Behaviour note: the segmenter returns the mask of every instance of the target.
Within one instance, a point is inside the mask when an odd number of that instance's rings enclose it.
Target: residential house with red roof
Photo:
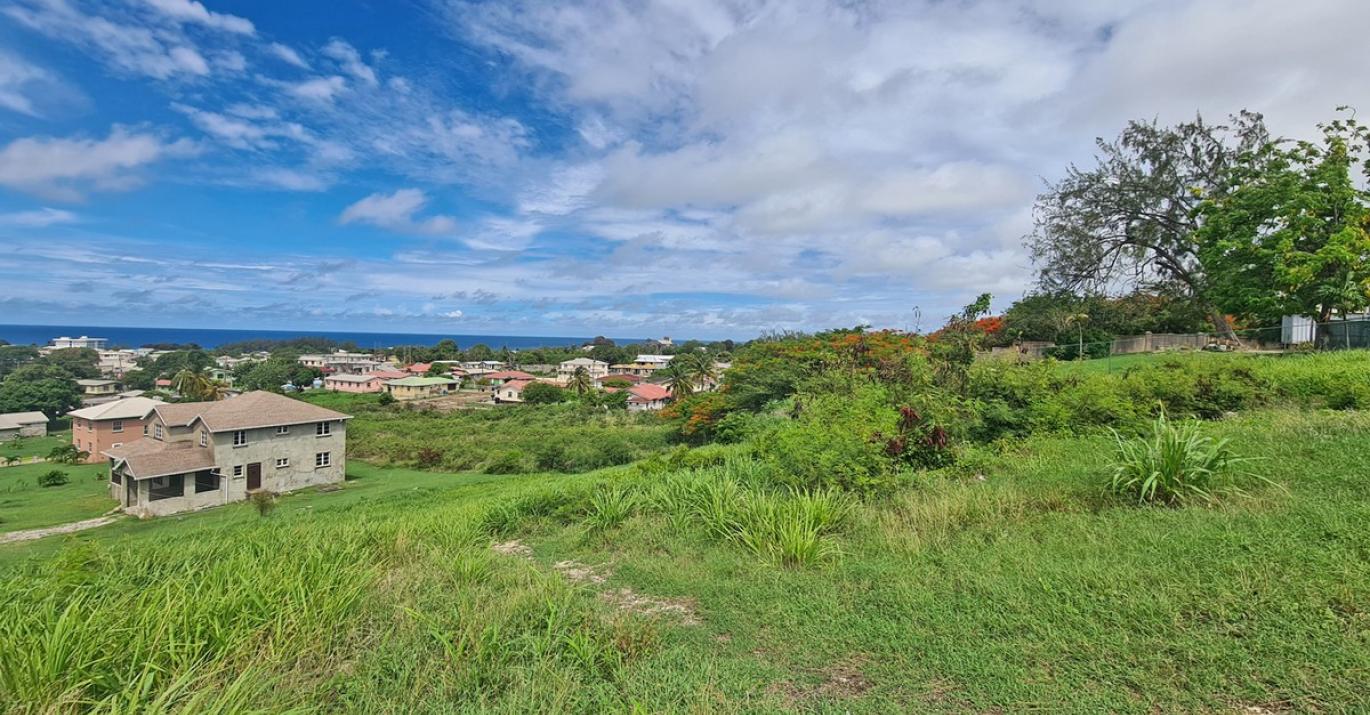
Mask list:
[[[632,411],[652,411],[661,410],[672,398],[670,390],[662,386],[651,383],[642,383],[626,388],[630,395],[627,401],[627,410]]]

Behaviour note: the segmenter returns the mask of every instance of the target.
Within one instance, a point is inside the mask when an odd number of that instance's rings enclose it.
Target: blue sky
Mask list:
[[[224,0],[0,0],[0,322],[552,335],[632,334],[748,338],[764,331],[856,325],[927,328],[980,292],[991,291],[1001,308],[1031,287],[1031,265],[1021,246],[1035,192],[1071,161],[1088,161],[1093,136],[1114,133],[1128,118],[1221,116],[1244,107],[1264,112],[1278,133],[1306,136],[1340,104],[1366,105],[1370,4],[1353,0],[1120,0],[992,0],[876,2],[480,2],[407,0],[333,3]]]

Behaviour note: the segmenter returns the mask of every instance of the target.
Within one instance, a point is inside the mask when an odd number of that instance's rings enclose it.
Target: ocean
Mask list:
[[[178,328],[29,325],[0,325],[0,339],[16,345],[47,345],[54,337],[78,337],[83,336],[108,338],[110,347],[135,348],[150,344],[195,344],[209,350],[224,344],[253,339],[288,339],[302,337],[323,337],[345,342],[353,342],[361,349],[374,349],[405,345],[431,346],[444,339],[451,339],[464,349],[480,343],[494,348],[525,349],[539,347],[558,347],[584,344],[592,337],[562,337],[353,332],[318,330],[241,330]],[[635,344],[643,340],[612,338],[618,344]]]

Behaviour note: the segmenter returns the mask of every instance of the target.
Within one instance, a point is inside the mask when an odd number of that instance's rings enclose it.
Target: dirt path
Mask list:
[[[115,517],[108,516],[84,520],[56,526],[33,529],[0,534],[0,544],[32,540],[46,537],[52,535],[72,533],[105,525],[115,521]]]

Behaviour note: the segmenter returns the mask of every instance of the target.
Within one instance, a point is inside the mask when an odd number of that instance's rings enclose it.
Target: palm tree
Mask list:
[[[589,372],[583,365],[575,369],[569,381],[568,386],[578,395],[583,395],[593,390],[594,386],[594,381]]]
[[[697,352],[685,356],[684,368],[690,375],[698,390],[707,390],[711,384],[715,383],[717,379],[717,371],[711,357],[705,352]]]
[[[217,401],[225,399],[229,394],[230,386],[226,381],[208,379],[202,392],[199,398],[206,401]]]
[[[683,363],[674,360],[661,372],[667,379],[667,384],[676,399],[687,397],[695,392],[695,377],[691,370]]]
[[[180,371],[172,378],[174,387],[185,399],[198,400],[205,390],[209,381],[204,374],[187,368]]]
[[[224,399],[228,393],[228,385],[222,381],[214,380],[204,373],[187,369],[183,369],[174,376],[173,383],[177,391],[186,399],[200,401],[215,401]]]
[[[1078,337],[1079,341],[1078,348],[1077,360],[1084,360],[1085,356],[1083,348],[1083,329],[1085,324],[1090,321],[1090,316],[1085,313],[1068,314],[1064,320],[1066,327],[1069,327],[1073,325],[1078,327]]]

